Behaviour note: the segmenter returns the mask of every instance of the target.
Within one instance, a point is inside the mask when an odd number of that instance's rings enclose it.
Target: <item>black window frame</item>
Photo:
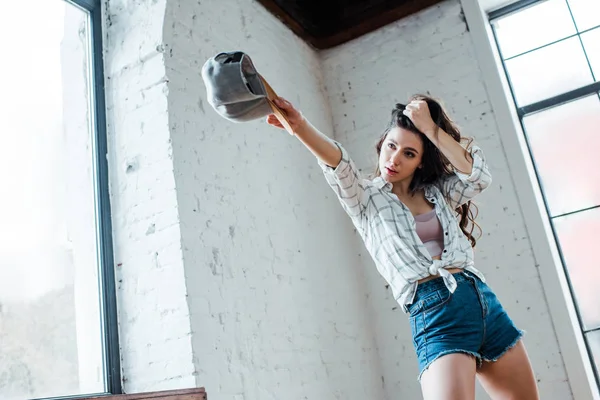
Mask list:
[[[89,16],[90,31],[88,44],[91,67],[89,75],[92,81],[90,87],[94,89],[90,94],[90,103],[93,113],[92,137],[93,141],[93,160],[95,173],[94,180],[94,189],[96,205],[96,230],[97,235],[99,291],[101,308],[100,312],[105,391],[98,393],[81,393],[57,397],[45,397],[44,400],[82,399],[87,397],[123,394],[121,372],[120,351],[118,329],[118,323],[112,230],[107,153],[108,149],[107,136],[103,48],[103,40],[101,0],[61,0],[87,12]]]
[[[509,94],[513,102],[524,138],[535,175],[535,182],[539,188],[543,188],[540,176],[523,121],[525,116],[539,112],[573,101],[595,94],[600,98],[600,77],[594,76],[589,59],[583,47],[584,53],[594,79],[598,81],[555,96],[522,106],[518,105],[510,75],[507,68],[493,21],[521,11],[548,0],[520,0],[486,14],[493,36],[510,92]],[[553,238],[556,244],[561,263],[568,286],[570,295],[575,304],[575,310],[578,321],[578,327],[583,338],[597,385],[600,388],[600,372],[596,366],[590,345],[585,334],[591,332],[600,331],[600,327],[585,330],[582,317],[575,299],[575,292],[566,265],[567,265],[553,221],[554,219],[595,209],[600,208],[600,204],[590,207],[553,216],[551,215],[549,205],[544,191],[540,189],[547,220],[551,228]],[[581,34],[600,27],[598,25],[575,34],[567,38],[578,36],[581,41]],[[566,39],[563,38],[557,41],[529,50],[519,55],[528,53]],[[569,11],[575,25],[577,26],[572,12],[569,6]]]

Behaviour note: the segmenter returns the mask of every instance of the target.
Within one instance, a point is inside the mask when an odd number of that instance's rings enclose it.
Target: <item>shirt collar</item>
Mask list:
[[[425,196],[429,202],[434,203],[436,203],[436,192],[433,185],[428,185],[424,188]]]
[[[391,193],[392,188],[392,184],[384,180],[381,176],[378,176],[372,180],[373,185],[380,190],[384,190]],[[427,185],[424,189],[427,200],[432,203],[436,203],[436,192],[433,185]]]
[[[392,187],[392,184],[384,180],[381,176],[376,176],[378,177],[374,178],[372,182],[374,186],[378,189],[384,189],[387,191],[391,191]]]

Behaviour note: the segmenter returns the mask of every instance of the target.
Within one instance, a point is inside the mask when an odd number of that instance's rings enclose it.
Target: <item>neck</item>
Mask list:
[[[410,191],[409,187],[412,180],[412,176],[410,177],[405,179],[401,181],[395,182],[393,183],[392,192],[398,196],[399,197],[405,197],[409,196],[410,192]]]

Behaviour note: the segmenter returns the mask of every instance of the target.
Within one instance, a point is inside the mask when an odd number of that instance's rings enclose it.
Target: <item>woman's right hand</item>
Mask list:
[[[340,162],[342,157],[342,153],[339,147],[334,141],[314,127],[290,102],[280,97],[273,101],[286,115],[291,129],[293,130],[294,134],[319,160],[335,169]],[[267,123],[278,128],[285,129],[275,114],[269,114],[266,119]]]
[[[281,97],[277,97],[279,98],[274,99],[274,103],[281,109],[285,112],[289,123],[291,127],[294,132],[298,132],[301,127],[307,122],[301,112],[294,107],[290,102]],[[281,129],[285,129],[275,114],[271,114],[267,116],[266,121],[268,124],[276,127]]]

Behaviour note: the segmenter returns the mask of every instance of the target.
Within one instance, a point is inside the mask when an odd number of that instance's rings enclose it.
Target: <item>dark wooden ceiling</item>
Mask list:
[[[285,24],[300,37],[318,49],[325,49],[333,47],[354,39],[419,11],[440,2],[442,0],[258,0],[262,5]]]

